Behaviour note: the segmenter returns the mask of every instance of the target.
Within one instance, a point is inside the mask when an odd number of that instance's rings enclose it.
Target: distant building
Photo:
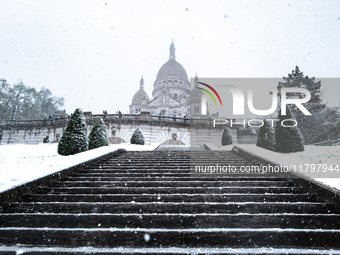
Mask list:
[[[147,111],[151,113],[149,114],[156,115],[171,116],[182,117],[186,115],[201,115],[201,98],[203,93],[201,90],[197,89],[192,92],[190,97],[190,84],[187,73],[181,64],[176,61],[175,51],[176,51],[173,41],[170,46],[170,55],[169,59],[159,70],[153,86],[152,99],[151,101],[144,89],[144,81],[143,76],[140,81],[140,87],[133,97],[132,102],[129,108],[130,113],[133,114],[139,113],[143,111]],[[209,114],[207,107],[204,115]],[[194,81],[198,81],[197,74]],[[191,104],[193,109],[189,109]]]

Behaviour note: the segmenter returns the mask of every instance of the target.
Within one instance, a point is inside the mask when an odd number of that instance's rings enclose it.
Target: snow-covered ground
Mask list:
[[[98,157],[121,148],[131,151],[134,150],[153,150],[160,144],[147,145],[143,146],[139,145],[123,144],[107,146],[93,150],[66,157],[57,154],[57,144],[47,144],[29,145],[18,144],[14,145],[0,145],[0,192],[4,191],[61,170]],[[320,164],[333,165],[333,166],[340,165],[340,146],[305,146],[305,151],[297,153],[284,154],[272,152],[252,145],[236,145],[248,151],[264,158],[282,165]],[[321,178],[324,174],[317,176],[313,173],[309,176],[332,187],[336,188],[340,190],[340,177],[340,171],[331,173],[333,178]],[[231,145],[220,148],[226,150],[231,150],[234,146]]]
[[[274,162],[280,165],[287,166],[291,168],[295,168],[297,172],[316,180],[336,189],[340,190],[340,146],[315,146],[309,145],[305,146],[305,151],[301,152],[283,154],[274,152],[258,147],[255,145],[236,145],[239,147],[249,152],[257,155],[269,161]],[[226,150],[230,150],[233,146],[232,145],[221,147]],[[327,171],[324,169],[322,168],[327,166]]]
[[[14,145],[0,145],[0,192],[2,192],[20,185],[27,183],[31,181],[65,169],[78,164],[98,157],[121,148],[131,151],[146,150],[153,150],[160,144],[146,145],[120,144],[107,146],[70,156],[62,156],[57,154],[57,144],[44,144],[32,145],[16,144]]]

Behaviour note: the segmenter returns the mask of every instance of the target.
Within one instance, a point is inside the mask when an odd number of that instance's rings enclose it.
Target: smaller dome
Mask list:
[[[133,97],[132,102],[132,104],[141,104],[143,99],[144,101],[145,99],[149,102],[150,100],[147,94],[143,89],[139,89],[135,94]]]
[[[150,100],[147,94],[144,90],[144,82],[143,75],[140,81],[140,88],[135,94],[133,97],[132,102],[132,104],[141,104],[142,102],[142,100],[147,100],[148,103]]]
[[[189,101],[191,102],[196,101],[200,101],[202,97],[203,93],[202,90],[199,89],[195,87],[192,91],[191,89]]]
[[[201,100],[202,94],[203,96],[203,91],[199,89],[198,88],[198,83],[196,83],[200,80],[199,79],[197,75],[197,72],[194,79],[195,83],[194,87],[190,92],[190,97],[189,102],[198,101],[196,100]]]

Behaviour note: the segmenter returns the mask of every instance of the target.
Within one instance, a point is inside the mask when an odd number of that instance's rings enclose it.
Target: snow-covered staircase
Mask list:
[[[161,253],[176,254],[235,254],[250,253],[271,254],[290,254],[340,253],[340,215],[337,205],[318,200],[316,195],[306,192],[303,187],[297,186],[294,181],[270,174],[233,174],[218,176],[193,177],[190,173],[190,158],[204,165],[213,158],[220,165],[246,166],[255,164],[232,152],[196,151],[159,151],[148,152],[129,152],[79,168],[78,172],[23,196],[21,201],[4,203],[0,217],[0,254],[103,254],[144,253],[157,254]]]

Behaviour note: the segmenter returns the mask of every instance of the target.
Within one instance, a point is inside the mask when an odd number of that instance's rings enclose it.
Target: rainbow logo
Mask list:
[[[216,90],[211,86],[205,83],[200,82],[196,82],[207,87],[215,93],[215,94],[218,98],[221,105],[222,107],[222,102],[220,97]],[[197,88],[202,90],[209,94],[213,100],[216,106],[217,106],[217,104],[215,99],[211,92],[210,92],[207,90],[203,88],[197,87]]]

